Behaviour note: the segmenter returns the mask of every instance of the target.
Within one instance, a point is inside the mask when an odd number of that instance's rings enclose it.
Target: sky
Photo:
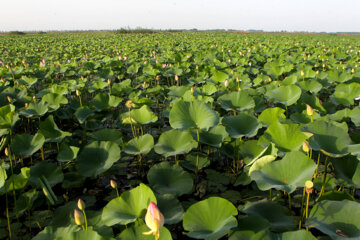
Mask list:
[[[242,30],[255,29],[269,31],[283,31],[336,32],[360,32],[360,0],[354,0],[233,0],[0,0],[0,31],[17,31],[82,30],[111,30],[123,28],[134,28],[138,27],[154,29],[191,29],[196,28],[200,30],[209,29],[233,29]]]

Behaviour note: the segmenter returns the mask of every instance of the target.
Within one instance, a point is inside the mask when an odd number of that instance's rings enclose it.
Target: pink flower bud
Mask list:
[[[144,235],[148,235],[153,234],[155,237],[155,239],[159,239],[160,235],[160,230],[161,228],[164,224],[164,217],[162,213],[160,211],[157,206],[154,202],[150,202],[145,217],[145,221],[146,225],[150,228],[150,231],[148,232],[143,232]]]

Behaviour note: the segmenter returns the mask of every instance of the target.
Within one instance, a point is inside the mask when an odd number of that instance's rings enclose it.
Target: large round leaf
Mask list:
[[[243,212],[248,215],[253,216],[259,216],[265,218],[270,224],[270,228],[272,231],[279,232],[294,230],[297,228],[297,222],[289,210],[289,209],[273,201],[261,200],[262,201],[247,202],[241,210]]]
[[[0,188],[2,188],[4,186],[6,178],[7,178],[7,175],[5,169],[3,169],[0,165]]]
[[[58,236],[53,240],[115,240],[114,238],[106,237],[102,236],[95,231],[91,230],[87,229],[89,230],[72,232],[65,233],[60,236]]]
[[[221,107],[226,110],[229,111],[233,110],[242,111],[251,109],[255,107],[255,103],[253,99],[246,92],[242,91],[236,91],[238,92],[233,92],[223,95],[217,99]]]
[[[275,108],[268,108],[263,111],[259,116],[258,118],[264,125],[268,126],[275,122],[279,122],[281,118],[282,119],[286,119],[286,117],[284,114],[285,110],[277,107],[273,107]]]
[[[150,229],[144,223],[142,220],[139,220],[139,223],[135,223],[135,225],[131,227],[127,228],[118,235],[117,239],[120,240],[154,240],[154,236],[152,235],[144,235],[143,232],[148,232]],[[158,240],[172,240],[172,238],[171,234],[167,228],[163,227],[160,230],[160,236]]]
[[[298,150],[302,144],[305,139],[307,139],[306,135],[300,131],[301,127],[300,125],[294,124],[282,124],[278,122],[273,122],[268,128],[265,132],[263,136],[264,137],[269,141],[275,143],[276,147],[280,148],[279,149],[279,150],[287,152],[287,151]]]
[[[312,209],[309,217],[306,222],[307,226],[314,227],[316,228],[333,239],[360,239],[360,204],[356,202],[347,200],[339,201],[331,201],[325,200],[316,204]]]
[[[89,144],[84,147],[81,151],[77,159],[77,166],[79,171],[81,175],[89,177],[94,177],[104,172],[112,166],[120,157],[120,150],[119,146],[115,143],[107,141],[103,141],[99,142],[96,141]]]
[[[154,145],[154,140],[151,134],[146,134],[145,135],[131,139],[123,149],[123,151],[127,153],[127,154],[136,155],[142,154],[145,155],[149,153],[153,147]]]
[[[283,190],[289,193],[295,191],[297,187],[303,187],[305,182],[312,179],[312,177],[316,168],[316,164],[309,158],[304,154],[300,152],[288,152],[282,160],[268,163],[263,167],[259,170],[254,170],[250,176],[252,180],[256,182],[259,189],[264,191],[269,189],[274,188],[278,190]]]
[[[297,102],[301,95],[301,90],[298,86],[294,85],[291,85],[287,86],[283,86],[273,89],[266,93],[267,98],[274,100],[274,102],[284,104],[282,105],[289,106]]]
[[[41,188],[42,186],[39,181],[39,179],[43,176],[45,177],[48,183],[52,186],[62,182],[64,178],[64,176],[60,166],[54,163],[50,163],[43,161],[39,162],[30,168],[30,175],[29,182],[34,186]]]
[[[91,103],[95,108],[97,111],[101,111],[108,110],[112,108],[117,107],[122,100],[121,98],[104,93],[100,93],[94,97],[91,102]]]
[[[173,129],[166,132],[163,132],[160,136],[158,142],[154,147],[155,152],[164,156],[167,157],[180,154],[185,154],[191,151],[192,149],[197,147],[197,143],[193,138],[191,134],[187,131],[183,131],[175,129]]]
[[[7,105],[0,107],[0,129],[7,129],[11,128],[14,123],[15,117],[14,119],[15,113],[15,106],[10,104],[8,105]]]
[[[50,109],[51,108],[54,111],[58,109],[62,105],[64,105],[68,103],[68,101],[66,97],[60,94],[54,93],[48,93],[42,97],[42,101],[48,104]]]
[[[211,197],[207,199],[196,203],[190,206],[185,213],[183,220],[183,228],[187,231],[186,235],[192,238],[200,239],[215,240],[220,238],[229,232],[229,230],[237,226],[237,221],[235,217],[238,213],[237,210],[233,204],[227,200],[219,197]]]
[[[353,105],[354,103],[354,98],[356,98],[360,96],[360,84],[356,82],[354,82],[349,84],[343,83],[336,86],[335,91],[332,96],[331,98],[335,104],[341,104],[346,106]]]
[[[226,127],[226,131],[228,132],[231,137],[235,138],[248,137],[252,137],[256,135],[258,130],[261,126],[260,121],[259,123],[258,119],[251,115],[246,113],[239,113],[238,115],[234,116],[228,116],[223,118],[222,120],[222,124]]]
[[[334,171],[337,178],[340,178],[351,184],[355,185],[355,187],[359,188],[360,186],[360,167],[359,160],[354,156],[349,156],[351,155],[340,158],[332,159],[331,158],[331,162],[334,167]]]
[[[219,118],[217,114],[205,103],[201,101],[197,100],[191,102],[187,102],[180,100],[174,104],[171,110],[170,109],[169,121],[172,128],[186,130],[190,128],[208,129],[218,124]]]
[[[168,162],[163,162],[153,166],[149,171],[147,175],[147,178],[151,187],[157,192],[163,194],[167,193],[172,194],[176,196],[180,196],[191,192],[193,187],[193,180],[190,174],[182,169],[179,165],[172,165]]]
[[[40,122],[40,126],[39,133],[43,135],[45,137],[45,141],[48,142],[56,142],[58,143],[62,141],[65,137],[73,135],[69,132],[65,132],[59,129],[54,120],[53,116],[51,115],[44,120],[45,121]]]
[[[138,124],[143,125],[155,122],[159,119],[158,118],[154,112],[152,112],[150,108],[146,105],[145,105],[138,109],[134,109],[129,112],[124,113],[123,118],[123,123],[125,123],[130,124],[130,123],[134,124]]]
[[[28,157],[30,156],[40,149],[43,145],[45,141],[45,137],[41,134],[37,133],[36,135],[23,134],[15,136],[11,144],[11,151],[16,155],[22,157]]]
[[[20,112],[20,115],[22,115],[26,117],[40,117],[44,115],[48,110],[48,104],[44,102],[31,102],[28,106],[27,108],[23,108]]]
[[[128,191],[122,193],[121,196],[110,201],[104,208],[102,214],[102,219],[103,223],[107,226],[111,226],[116,224],[120,224],[125,225],[129,223],[134,222],[145,214],[150,201],[157,203],[155,196],[151,189],[147,186],[141,183],[139,186]]]
[[[221,125],[216,125],[207,131],[201,130],[203,131],[200,131],[199,139],[201,143],[204,143],[211,146],[219,148],[221,147],[222,143],[227,136],[228,138],[228,134],[226,131],[225,127]],[[194,135],[196,134],[195,132]]]
[[[184,210],[181,203],[180,202],[176,197],[170,194],[156,194],[157,202],[158,207],[160,211],[164,216],[164,220],[165,224],[176,224],[182,221],[183,220]]]
[[[100,130],[99,130],[91,134],[90,137],[98,141],[111,141],[116,143],[120,146],[123,142],[122,137],[122,132],[117,129],[113,129],[105,128]]]
[[[327,122],[320,120],[314,122],[309,124],[302,129],[302,131],[311,133],[314,135],[309,139],[309,143],[311,148],[317,151],[321,150],[323,153],[332,157],[340,157],[348,154],[348,145],[352,143],[352,142],[346,130],[343,128],[330,122]]]

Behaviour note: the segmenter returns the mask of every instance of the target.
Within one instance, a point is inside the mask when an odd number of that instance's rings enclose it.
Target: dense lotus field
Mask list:
[[[109,239],[127,240],[208,239],[252,240],[261,239],[360,239],[360,166],[358,157],[360,153],[360,55],[360,38],[355,36],[287,35],[222,33],[185,33],[119,34],[112,32],[66,33],[30,34],[19,36],[0,35],[0,239],[70,240]]]

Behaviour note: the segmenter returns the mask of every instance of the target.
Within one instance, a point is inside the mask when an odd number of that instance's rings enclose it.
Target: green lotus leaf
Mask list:
[[[192,205],[188,208],[184,215],[183,224],[184,230],[189,231],[185,234],[192,238],[200,239],[215,240],[220,238],[228,233],[230,229],[234,229],[237,225],[237,221],[235,217],[238,213],[237,210],[233,204],[227,200],[219,197],[210,197],[209,199],[203,200]]]
[[[323,87],[321,83],[319,81],[312,79],[310,80],[302,81],[297,83],[302,90],[307,91],[308,91],[315,94],[319,92]]]
[[[182,221],[183,220],[184,210],[181,203],[180,202],[176,197],[171,194],[157,194],[156,196],[157,200],[157,204],[160,211],[164,216],[164,220],[165,224],[176,224]]]
[[[23,134],[15,136],[10,146],[12,152],[16,155],[22,157],[29,157],[41,148],[45,142],[45,138],[42,134],[38,133],[35,135]]]
[[[10,129],[13,125],[17,119],[16,116],[15,110],[15,106],[10,104],[0,107],[0,129]]]
[[[349,118],[350,117],[352,122],[354,123],[356,127],[359,127],[360,125],[360,107],[356,107],[352,109],[350,113],[350,114]]]
[[[75,114],[74,114],[77,119],[81,124],[85,122],[86,121],[88,117],[93,116],[95,113],[87,106],[82,106],[84,107],[80,107],[76,110]]]
[[[107,141],[103,141],[99,142],[96,141],[89,144],[84,147],[80,152],[78,156],[76,161],[78,170],[81,175],[88,177],[94,177],[104,172],[110,168],[120,157],[120,150],[119,146],[115,143]]]
[[[248,137],[248,138],[252,137],[256,135],[258,130],[261,126],[260,121],[255,117],[249,114],[240,112],[238,115],[234,116],[227,116],[222,119],[222,123],[225,127],[227,132],[228,132],[230,137],[237,138]]]
[[[341,158],[331,159],[331,162],[334,167],[334,171],[337,178],[340,178],[353,185],[357,188],[359,188],[360,186],[360,167],[359,160],[354,156],[345,156]]]
[[[280,234],[273,233],[267,230],[266,230],[259,232],[252,236],[251,240],[291,240],[295,239],[308,240],[315,240],[318,239],[309,232],[305,230],[289,231],[290,232],[278,233]]]
[[[182,169],[179,165],[172,165],[168,162],[162,162],[151,167],[147,175],[147,178],[152,189],[161,194],[171,194],[175,196],[179,196],[190,193],[193,189],[193,180],[190,174]]]
[[[250,176],[256,183],[260,190],[265,191],[273,188],[291,193],[296,190],[297,187],[303,187],[305,182],[312,179],[314,172],[316,168],[316,164],[304,154],[300,152],[288,152],[282,160],[268,163],[258,170],[254,170]]]
[[[297,228],[297,222],[291,214],[289,209],[277,203],[277,202],[265,200],[260,200],[262,201],[247,202],[240,211],[250,216],[257,216],[265,218],[270,223],[270,227],[271,231],[280,232],[294,230]]]
[[[194,140],[192,136],[188,131],[184,131],[176,129],[172,129],[161,134],[157,143],[154,147],[155,152],[159,154],[163,155],[166,157],[182,154],[185,154],[191,151],[192,149],[197,147],[198,143]]]
[[[339,191],[332,190],[332,191],[325,192],[325,193],[321,195],[322,196],[317,199],[317,202],[324,201],[324,200],[339,201],[346,200],[355,201],[355,198],[347,192]]]
[[[22,76],[19,80],[18,78],[19,83],[28,86],[26,87],[30,87],[38,81],[38,79],[36,78],[34,78],[26,76]]]
[[[128,191],[123,192],[120,197],[118,197],[110,201],[103,209],[102,215],[102,219],[103,223],[107,226],[112,226],[116,224],[120,224],[125,225],[134,222],[139,218],[145,215],[147,209],[150,201],[157,203],[155,196],[151,189],[147,186],[141,183],[139,186]]]
[[[332,122],[327,122],[320,120],[313,122],[302,128],[302,131],[312,133],[313,135],[309,140],[310,147],[314,150],[319,151],[321,150],[323,153],[332,157],[340,157],[344,156],[348,154],[348,147],[352,142],[347,132],[347,129],[342,128],[338,125],[336,125]]]
[[[206,103],[196,100],[191,102],[187,102],[180,100],[174,104],[170,112],[169,116],[169,120],[171,127],[177,129],[186,130],[190,128],[208,129],[218,124],[219,120],[218,116]]]
[[[355,82],[351,83],[348,84],[344,83],[343,83],[336,86],[335,91],[331,97],[331,98],[335,105],[336,104],[341,104],[346,106],[353,105],[354,103],[354,98],[356,98],[360,96],[360,84]]]
[[[38,132],[38,133],[42,134],[45,138],[45,142],[54,142],[58,143],[62,141],[65,137],[73,135],[69,132],[65,132],[59,129],[54,120],[53,116],[51,115],[48,117],[47,117],[44,121],[40,122],[40,128]]]
[[[345,239],[360,239],[360,224],[359,220],[360,216],[360,204],[356,202],[347,200],[339,201],[332,201],[326,200],[318,203],[311,209],[310,215],[306,222],[306,226],[314,227],[322,232],[327,235],[336,240]]]
[[[236,110],[239,111],[243,111],[251,109],[255,107],[255,103],[252,97],[251,97],[244,91],[236,91],[238,92],[233,92],[225,94],[218,98],[218,102],[222,108],[228,111]]]
[[[53,186],[63,181],[64,177],[61,167],[54,163],[50,163],[43,161],[36,164],[30,168],[30,174],[29,183],[30,183],[34,186],[41,188],[41,184],[39,182],[39,178],[43,176],[51,186]]]
[[[0,187],[1,189],[4,185],[7,178],[7,175],[5,169],[3,169],[0,165]]]
[[[328,73],[327,78],[330,83],[332,82],[343,83],[348,81],[352,79],[353,78],[352,75],[348,74],[345,72],[337,71],[333,70]]]
[[[30,168],[24,167],[23,167],[18,175],[14,174],[13,174],[6,180],[4,188],[0,189],[0,194],[1,194],[15,190],[22,189],[27,185],[29,177],[30,177]]]
[[[229,236],[229,240],[250,240],[252,236],[254,236],[257,232],[261,232],[263,230],[268,230],[270,227],[270,223],[265,219],[261,217],[257,216],[240,216],[238,222],[238,226],[233,233]]]
[[[228,137],[228,133],[226,131],[225,127],[221,125],[216,125],[208,130],[208,131],[201,130],[199,136],[200,142],[217,148],[220,148],[225,138]],[[195,135],[196,135],[196,133],[192,134]]]
[[[62,143],[60,147],[60,150],[57,156],[57,161],[63,162],[67,162],[73,160],[77,157],[79,150],[79,148],[74,146],[68,146],[67,144],[63,143]]]
[[[273,100],[274,102],[284,104],[282,105],[289,106],[295,104],[300,97],[301,95],[301,90],[298,86],[294,85],[291,85],[287,86],[281,86],[270,91],[266,93],[266,97]]]
[[[48,107],[50,106],[46,103],[42,101],[40,102],[31,102],[28,106],[27,108],[23,108],[20,112],[19,114],[21,115],[29,118],[34,117],[40,117],[44,115],[44,114],[48,112]]]
[[[266,126],[268,126],[275,122],[279,122],[279,120],[284,119],[286,119],[286,117],[284,114],[285,110],[277,107],[273,107],[275,108],[268,108],[263,111],[259,116],[258,119]]]
[[[263,136],[266,139],[271,142],[272,142],[282,151],[289,152],[287,151],[297,150],[302,146],[302,142],[307,139],[306,135],[300,131],[301,127],[300,125],[294,124],[282,124],[278,122],[273,122],[268,128],[265,132]]]
[[[221,83],[225,81],[225,80],[229,78],[228,74],[224,72],[220,71],[216,71],[211,77],[211,79],[215,81],[215,83]]]
[[[118,145],[122,145],[123,143],[122,134],[120,130],[116,129],[112,129],[104,128],[90,134],[89,136],[94,139],[98,141],[109,141],[117,143]]]
[[[55,93],[49,93],[43,96],[41,101],[47,103],[49,106],[53,111],[58,109],[62,105],[66,105],[68,102],[67,98],[65,96]]]
[[[104,111],[118,106],[122,100],[123,99],[106,93],[98,93],[91,101],[91,105],[94,106],[97,111]]]
[[[124,146],[123,151],[127,153],[127,154],[136,155],[142,154],[145,155],[149,153],[154,146],[154,140],[151,134],[145,134],[145,135],[133,138]]]
[[[88,230],[72,232],[65,233],[61,235],[54,238],[54,240],[115,240],[114,238],[101,236],[100,234],[93,230],[88,229]]]
[[[180,164],[185,168],[192,171],[197,171],[202,169],[210,165],[210,160],[207,155],[204,154],[190,153],[186,156],[185,160],[181,161]]]
[[[260,170],[266,165],[272,162],[276,159],[276,156],[269,155],[265,155],[255,160],[252,164],[249,169],[248,175],[251,176],[251,174],[253,171],[257,171]],[[249,163],[248,165],[250,165]]]
[[[117,236],[117,240],[153,240],[155,236],[151,235],[144,235],[143,232],[148,232],[150,229],[144,223],[141,219],[134,225],[124,230]],[[163,226],[160,230],[160,235],[158,239],[159,240],[172,240],[172,238],[171,234],[167,228]]]
[[[134,109],[129,112],[123,114],[123,123],[126,124],[130,124],[130,123],[134,124],[138,124],[143,125],[156,122],[158,119],[158,118],[154,112],[152,112],[150,108],[146,105],[145,105],[138,109]]]

